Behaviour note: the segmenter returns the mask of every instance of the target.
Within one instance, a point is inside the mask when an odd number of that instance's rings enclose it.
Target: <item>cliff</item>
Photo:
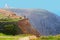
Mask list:
[[[21,30],[22,30],[24,34],[32,34],[33,35],[40,36],[40,33],[34,28],[32,26],[27,18],[19,21],[18,20],[18,25]]]

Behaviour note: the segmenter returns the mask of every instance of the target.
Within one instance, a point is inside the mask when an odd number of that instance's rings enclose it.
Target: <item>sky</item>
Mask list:
[[[60,17],[60,0],[0,0],[0,8],[4,8],[4,7],[6,3],[9,7],[18,8],[26,8],[31,9],[29,8],[34,9],[44,9],[56,14],[57,15],[59,15]]]

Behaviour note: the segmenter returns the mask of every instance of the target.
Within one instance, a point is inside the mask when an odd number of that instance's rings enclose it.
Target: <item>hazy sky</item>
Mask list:
[[[5,4],[7,4],[11,7],[18,8],[32,8],[35,9],[33,8],[37,9],[37,8],[41,9],[45,9],[58,15],[60,15],[60,0],[0,0],[0,8],[3,8]]]

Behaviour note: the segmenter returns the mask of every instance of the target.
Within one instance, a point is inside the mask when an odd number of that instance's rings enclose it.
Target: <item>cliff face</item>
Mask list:
[[[23,31],[24,34],[32,34],[38,36],[40,36],[40,34],[37,30],[32,27],[28,19],[22,19],[24,20],[20,20],[18,23],[19,28]]]

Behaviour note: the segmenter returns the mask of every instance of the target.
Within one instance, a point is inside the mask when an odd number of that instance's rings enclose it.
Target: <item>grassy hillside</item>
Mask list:
[[[17,19],[6,18],[4,19],[0,19],[0,22],[15,22],[21,19],[15,18]]]
[[[0,19],[3,18],[4,18],[6,17],[1,14],[3,13],[0,13]]]
[[[9,18],[8,16],[4,16],[1,12],[0,15],[0,22],[12,22],[17,21],[22,19],[16,18]]]

